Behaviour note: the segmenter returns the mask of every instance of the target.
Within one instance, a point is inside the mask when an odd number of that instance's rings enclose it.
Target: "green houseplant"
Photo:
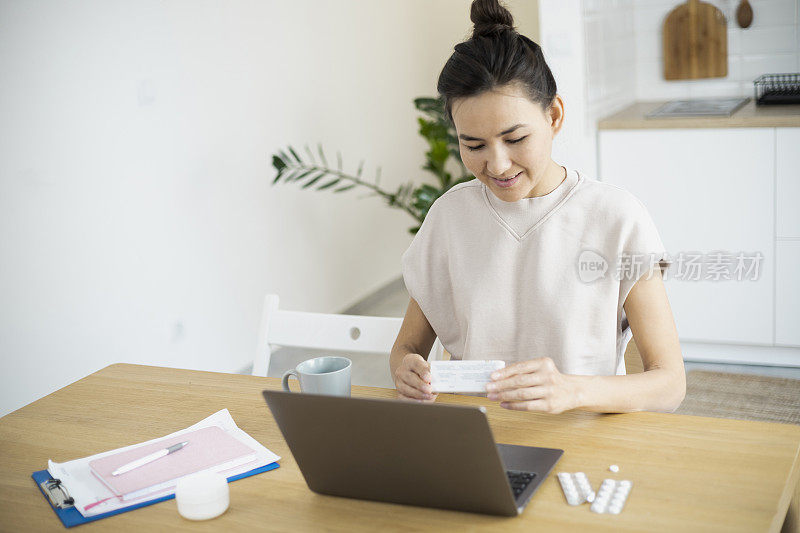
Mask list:
[[[393,193],[380,188],[380,166],[376,170],[374,183],[362,179],[363,159],[354,176],[343,172],[341,154],[337,151],[337,168],[332,168],[327,162],[322,145],[318,145],[319,162],[311,149],[305,144],[305,159],[291,146],[287,146],[287,151],[279,150],[272,157],[272,163],[277,173],[272,183],[274,185],[281,181],[302,183],[302,189],[314,187],[318,191],[335,187],[332,192],[339,193],[361,186],[374,191],[369,196],[381,196],[389,206],[404,210],[414,218],[417,224],[408,231],[413,234],[418,231],[430,207],[436,199],[457,184],[473,179],[472,174],[468,173],[461,160],[455,130],[445,115],[443,103],[439,98],[421,97],[414,100],[415,108],[426,116],[418,117],[419,133],[428,141],[429,149],[426,153],[426,163],[422,168],[433,173],[438,180],[438,187],[428,184],[416,186],[411,182],[404,183]],[[455,177],[445,169],[451,155],[457,163],[460,175]],[[321,182],[326,177],[331,178]]]

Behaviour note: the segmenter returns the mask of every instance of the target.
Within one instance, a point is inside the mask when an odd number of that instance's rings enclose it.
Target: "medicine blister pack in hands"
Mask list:
[[[495,371],[505,367],[505,362],[498,360],[451,360],[447,361],[431,361],[431,385],[434,393],[486,393],[486,384],[492,381],[490,375]]]

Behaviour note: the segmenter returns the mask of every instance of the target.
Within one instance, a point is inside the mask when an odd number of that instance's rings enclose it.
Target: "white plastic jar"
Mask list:
[[[217,517],[226,511],[229,506],[229,489],[227,479],[221,474],[208,471],[190,475],[178,480],[175,492],[175,498],[179,514],[188,520],[205,520]]]

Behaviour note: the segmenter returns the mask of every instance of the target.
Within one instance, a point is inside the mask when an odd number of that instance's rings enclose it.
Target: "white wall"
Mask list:
[[[636,97],[640,100],[649,100],[730,96],[754,96],[753,80],[763,74],[773,73],[800,72],[800,0],[750,0],[754,15],[752,25],[744,30],[737,25],[735,14],[739,0],[715,0],[711,2],[723,12],[727,19],[728,27],[728,76],[724,78],[667,81],[663,79],[662,29],[665,17],[678,4],[671,0],[640,0],[635,3]]]
[[[585,41],[587,113],[590,125],[594,126],[597,120],[610,112],[627,106],[635,99],[637,72],[635,67],[636,51],[636,43],[634,31],[635,0],[619,0],[612,3],[597,1],[583,1],[583,16]]]
[[[565,96],[567,111],[567,127],[553,147],[556,160],[574,165],[588,175],[597,177],[596,122],[636,101],[753,95],[753,80],[763,73],[800,72],[800,0],[755,0],[751,2],[754,13],[753,24],[744,30],[735,23],[735,12],[739,0],[711,0],[727,17],[728,27],[729,74],[726,78],[695,80],[667,81],[663,79],[662,28],[665,16],[680,3],[671,0],[542,0],[540,4],[542,44],[549,63],[555,74],[560,93]]]
[[[728,77],[691,80],[663,80],[663,22],[671,10],[679,5],[673,0],[583,0],[588,68],[587,77],[588,99],[606,114],[616,111],[624,101],[737,96],[754,96],[753,81],[762,74],[800,71],[800,0],[754,0],[750,2],[755,15],[750,27],[744,29],[737,26],[735,14],[738,0],[714,0],[710,2],[722,11],[727,20],[728,54]]]
[[[246,366],[253,356],[263,296],[267,290],[280,293],[282,308],[338,312],[400,274],[399,257],[410,242],[411,217],[355,190],[345,193],[301,191],[296,184],[272,186],[271,153],[280,146],[324,143],[330,162],[341,149],[346,169],[354,173],[360,158],[366,158],[365,176],[382,166],[382,186],[393,189],[408,180],[430,180],[422,169],[426,144],[418,134],[413,97],[435,95],[436,77],[454,45],[470,33],[469,0],[371,0],[211,1],[3,0],[0,4],[0,362],[0,416],[111,363],[126,362],[231,372]],[[520,22],[536,21],[537,9],[519,0]]]
[[[585,41],[581,0],[540,0],[539,4],[540,44],[543,49],[544,56],[555,77],[558,93],[564,101],[565,116],[563,126],[553,143],[553,160],[579,170],[589,176],[594,176],[595,165],[593,124],[588,120],[588,105],[586,92],[587,64],[585,52]]]

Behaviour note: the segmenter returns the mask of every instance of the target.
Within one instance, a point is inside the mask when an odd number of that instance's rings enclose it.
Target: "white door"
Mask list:
[[[777,178],[777,260],[776,283],[776,343],[781,345],[800,346],[800,209],[798,205],[800,198],[800,128],[778,128],[776,132]]]
[[[780,345],[793,346],[800,346],[800,240],[792,241],[778,241],[777,248],[776,297],[776,343]]]
[[[797,204],[800,200],[800,128],[777,128],[776,132],[777,178],[777,239],[800,239],[800,209]]]

